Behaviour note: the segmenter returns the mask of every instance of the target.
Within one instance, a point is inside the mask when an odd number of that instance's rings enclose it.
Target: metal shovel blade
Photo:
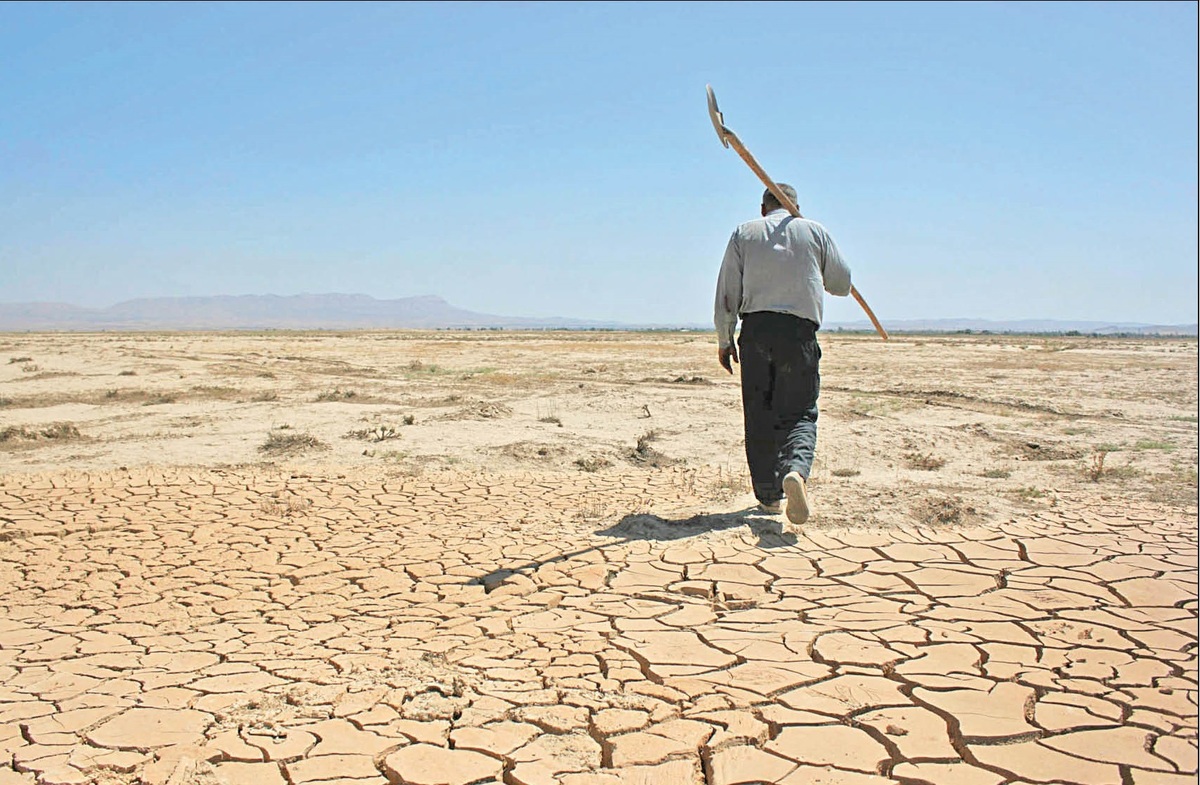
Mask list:
[[[729,144],[727,136],[728,132],[723,123],[723,117],[718,108],[714,92],[711,85],[706,85],[708,108],[710,119],[718,136],[724,147],[728,148]]]

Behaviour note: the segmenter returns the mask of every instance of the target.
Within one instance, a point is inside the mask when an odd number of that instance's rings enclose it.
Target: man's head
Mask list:
[[[765,216],[773,211],[784,207],[770,190],[766,189],[763,194],[761,207],[762,215]],[[797,196],[797,192],[791,185],[783,183],[776,183],[780,190],[791,200],[793,204],[798,204]]]

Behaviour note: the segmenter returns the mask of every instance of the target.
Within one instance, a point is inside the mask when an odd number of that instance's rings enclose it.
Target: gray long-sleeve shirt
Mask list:
[[[714,321],[721,349],[732,345],[738,317],[751,312],[766,311],[787,313],[822,324],[824,291],[841,297],[849,294],[851,286],[850,270],[825,228],[814,221],[790,216],[785,209],[778,209],[761,218],[739,225],[729,240],[718,279],[715,302]]]

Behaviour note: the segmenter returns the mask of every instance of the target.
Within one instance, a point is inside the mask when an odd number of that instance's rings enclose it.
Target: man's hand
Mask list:
[[[727,347],[719,348],[718,353],[719,364],[730,374],[734,373],[730,363],[739,363],[736,347],[732,344]]]

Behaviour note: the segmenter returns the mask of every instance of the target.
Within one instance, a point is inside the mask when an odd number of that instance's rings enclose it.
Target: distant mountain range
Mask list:
[[[0,304],[0,331],[68,330],[73,331],[328,329],[451,328],[572,329],[606,326],[599,322],[562,318],[519,318],[478,313],[454,307],[438,296],[423,296],[381,301],[368,295],[306,294],[291,296],[261,295],[134,299],[99,310],[58,303]]]
[[[712,329],[710,324],[637,324],[566,318],[529,318],[483,314],[454,307],[438,295],[382,300],[367,295],[307,294],[291,296],[261,295],[134,299],[99,309],[56,303],[0,303],[0,331],[279,330],[308,329],[451,329]],[[995,321],[975,319],[884,320],[889,333],[945,333],[949,332],[1127,334],[1160,335],[1197,335],[1197,325],[1155,325],[1134,323],[1039,320]],[[826,323],[824,331],[874,331],[869,322]]]

